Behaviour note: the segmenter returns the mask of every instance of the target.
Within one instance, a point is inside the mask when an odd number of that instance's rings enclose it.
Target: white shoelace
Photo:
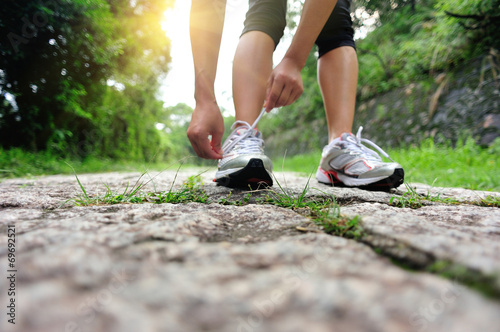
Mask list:
[[[394,162],[394,160],[381,148],[370,140],[363,138],[361,138],[361,133],[364,127],[360,126],[354,140],[349,140],[349,142],[354,144],[356,146],[351,148],[357,150],[362,153],[366,154],[367,153],[374,157],[377,160],[381,160],[381,158],[376,152],[369,148],[363,145],[362,143],[366,143],[370,145],[377,150],[385,157],[389,159]]]
[[[257,125],[259,121],[265,112],[265,108],[263,108],[257,118],[252,125],[251,125],[245,121],[241,121],[239,120],[234,123],[231,128],[232,132],[224,143],[222,147],[223,153],[226,154],[230,152],[236,145],[241,142],[241,152],[245,153],[249,153],[260,152],[259,148],[263,141],[263,139],[255,137],[249,137],[253,132]],[[243,129],[247,131],[239,136],[238,131]],[[245,138],[249,138],[248,139],[242,142]],[[240,124],[242,126],[235,127]]]

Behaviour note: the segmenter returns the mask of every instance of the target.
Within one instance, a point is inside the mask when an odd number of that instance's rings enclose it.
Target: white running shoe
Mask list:
[[[359,187],[363,189],[374,190],[389,190],[397,187],[403,183],[404,177],[404,171],[401,165],[395,162],[384,162],[378,153],[362,144],[367,143],[385,157],[391,159],[383,150],[374,143],[367,139],[361,138],[362,127],[360,127],[356,136],[350,133],[345,133],[340,137],[334,140],[323,149],[322,158],[316,176],[317,180],[321,183],[340,186]]]
[[[227,138],[222,147],[224,152],[223,157],[219,162],[214,181],[224,186],[230,187],[257,188],[260,186],[272,186],[273,182],[271,177],[272,171],[272,162],[264,153],[264,141],[260,132],[255,128],[264,111],[264,109],[260,115],[252,126],[243,121],[236,121],[231,128],[233,131]]]

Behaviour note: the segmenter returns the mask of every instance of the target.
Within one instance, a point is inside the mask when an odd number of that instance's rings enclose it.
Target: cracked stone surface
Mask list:
[[[369,240],[377,247],[384,246],[384,239],[394,239],[397,243],[407,245],[415,249],[429,254],[438,259],[452,261],[489,275],[500,275],[500,258],[498,254],[500,250],[500,209],[493,207],[484,207],[465,205],[447,205],[427,206],[417,209],[402,209],[378,203],[362,203],[345,207],[342,212],[348,215],[361,215],[365,229],[372,235]]]
[[[500,276],[500,212],[499,208],[433,203],[418,209],[401,209],[388,205],[390,198],[403,192],[386,193],[322,186],[311,180],[308,195],[314,197],[334,196],[341,205],[341,212],[346,215],[359,215],[368,235],[363,242],[317,233],[302,233],[296,227],[312,225],[310,220],[294,211],[276,206],[255,204],[265,191],[254,192],[247,206],[217,205],[220,199],[243,200],[247,192],[217,186],[211,182],[211,171],[202,174],[211,204],[131,204],[75,206],[71,199],[82,193],[74,176],[52,176],[28,179],[11,179],[0,182],[0,270],[7,275],[7,225],[16,225],[16,297],[17,313],[15,326],[7,322],[6,313],[8,279],[0,279],[1,331],[104,331],[108,332],[147,331],[392,331],[497,331],[500,324],[500,301],[487,297],[455,281],[427,273],[404,270],[371,248],[393,248],[391,255],[425,264],[427,259],[451,261],[488,276]],[[140,176],[135,173],[111,173],[78,176],[89,195],[105,194],[105,182],[113,191],[122,192],[127,185],[133,185]],[[146,192],[170,189],[177,190],[182,182],[195,172],[162,172],[142,190]],[[469,191],[452,188],[433,188],[417,185],[418,192],[467,201],[499,193]],[[276,178],[290,195],[300,195],[308,180],[305,176],[279,173]]]

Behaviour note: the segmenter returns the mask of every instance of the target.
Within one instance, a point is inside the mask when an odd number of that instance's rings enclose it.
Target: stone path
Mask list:
[[[397,208],[388,204],[394,193],[371,192],[355,189],[331,188],[311,182],[310,196],[335,195],[344,215],[361,217],[366,236],[358,241],[325,234],[307,218],[291,210],[269,205],[251,204],[265,192],[253,193],[249,205],[237,206],[216,204],[221,199],[239,200],[246,196],[246,192],[216,186],[211,181],[211,171],[202,175],[211,204],[124,204],[81,207],[68,200],[77,196],[80,190],[74,176],[53,176],[29,179],[10,179],[0,183],[0,265],[3,277],[0,281],[1,331],[90,331],[94,332],[201,331],[288,331],[375,331],[387,332],[414,331],[500,331],[500,212],[498,208],[460,204],[428,203],[419,209]],[[89,195],[103,195],[106,183],[112,190],[123,191],[128,182],[132,185],[140,175],[112,173],[79,176]],[[9,288],[7,226],[15,224],[16,240],[16,316],[15,325],[8,323]],[[465,201],[477,200],[497,193],[417,186],[417,192]],[[292,174],[277,174],[280,184],[293,195],[299,195],[307,182],[307,178]],[[164,172],[155,177],[143,191],[168,190],[176,176],[175,172]],[[449,266],[450,278],[422,271],[435,266]],[[175,188],[194,172],[177,173]],[[471,288],[472,284],[485,287],[483,293]],[[309,234],[296,230],[298,226],[312,230]],[[414,268],[410,270],[400,267],[403,263]]]

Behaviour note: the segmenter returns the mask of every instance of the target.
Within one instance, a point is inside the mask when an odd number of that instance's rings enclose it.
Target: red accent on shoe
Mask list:
[[[337,184],[335,183],[340,183],[342,182],[338,179],[337,172],[333,171],[335,170],[326,171],[320,168],[321,172],[327,176],[328,176],[332,183]]]

